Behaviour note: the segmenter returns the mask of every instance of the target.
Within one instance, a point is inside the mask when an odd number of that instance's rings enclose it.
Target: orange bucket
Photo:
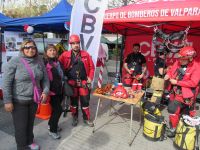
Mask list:
[[[44,120],[48,120],[50,118],[52,110],[51,107],[50,103],[45,103],[47,104],[39,104],[38,109],[36,115],[36,117]]]
[[[40,119],[47,120],[50,118],[52,110],[51,106],[49,102],[50,101],[50,97],[48,97],[47,103],[44,103],[38,104],[38,108],[36,113],[36,117]]]

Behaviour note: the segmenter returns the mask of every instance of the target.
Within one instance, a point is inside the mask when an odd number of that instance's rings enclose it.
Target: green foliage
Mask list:
[[[119,48],[115,47],[117,48],[113,48],[113,54],[114,56],[118,56],[120,51]]]
[[[40,3],[39,1],[38,3],[39,0],[35,1],[31,3],[32,2],[28,0],[26,1],[27,5],[24,5],[16,7],[5,8],[3,11],[3,13],[7,16],[14,18],[22,18],[27,17],[38,16],[43,14],[49,11],[57,5],[57,3],[55,2],[51,2],[51,5],[48,4],[47,0],[46,1],[44,0],[40,0]],[[45,4],[42,4],[43,3]],[[47,4],[49,5],[46,5]]]

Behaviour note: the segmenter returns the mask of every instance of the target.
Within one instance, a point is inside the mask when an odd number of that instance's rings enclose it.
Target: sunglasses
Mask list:
[[[34,46],[25,46],[22,48],[27,49],[29,50],[30,49],[36,49],[36,47]]]
[[[70,43],[74,45],[75,44],[80,44],[80,42],[74,42]]]

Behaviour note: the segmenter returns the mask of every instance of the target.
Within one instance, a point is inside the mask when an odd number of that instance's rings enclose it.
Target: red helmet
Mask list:
[[[185,47],[181,48],[178,54],[179,56],[179,58],[191,58],[196,56],[196,52],[194,48],[190,46]]]
[[[69,39],[69,42],[70,44],[74,42],[80,42],[80,39],[78,35],[74,34],[72,34]]]

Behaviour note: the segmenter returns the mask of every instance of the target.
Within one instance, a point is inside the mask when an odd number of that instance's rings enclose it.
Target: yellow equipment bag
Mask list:
[[[155,141],[159,140],[163,140],[164,139],[165,125],[164,121],[164,117],[162,116],[151,114],[147,112],[145,112],[144,121],[143,130],[143,134],[147,139]]]
[[[152,115],[162,116],[162,114],[160,110],[159,109],[156,104],[149,101],[145,101],[144,103],[143,101],[142,108],[144,116],[148,114],[154,114]]]
[[[162,115],[161,111],[157,108],[156,107],[153,113],[153,114],[158,116],[162,116]],[[150,113],[149,112],[148,110],[143,110],[144,116]]]
[[[176,133],[174,141],[174,146],[179,149],[182,150],[194,150],[195,146],[196,134],[197,133],[196,130],[200,130],[195,127],[194,127],[187,125],[184,123],[182,118],[181,118],[177,127],[176,132]]]

